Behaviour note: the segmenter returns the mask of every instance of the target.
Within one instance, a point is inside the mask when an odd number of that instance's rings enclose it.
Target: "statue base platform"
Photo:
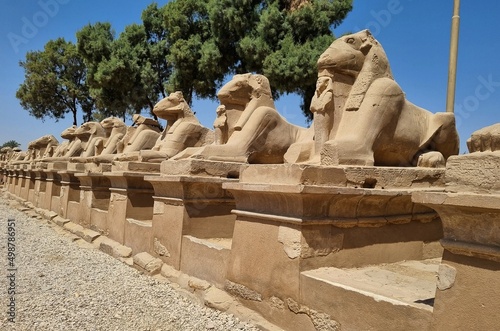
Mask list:
[[[434,309],[434,325],[436,329],[495,329],[500,323],[500,318],[497,313],[500,309],[500,302],[497,295],[492,295],[494,289],[500,288],[498,273],[500,269],[500,184],[498,177],[500,166],[500,152],[478,152],[449,158],[446,167],[446,192],[418,192],[413,195],[413,202],[423,204],[436,210],[442,219],[444,237],[441,241],[444,252],[438,275],[439,280]]]
[[[226,289],[243,298],[243,302],[270,318],[272,297],[285,298],[319,311],[325,311],[328,302],[315,302],[310,298],[325,291],[336,292],[324,283],[311,280],[311,276],[302,273],[323,268],[349,269],[412,260],[417,261],[440,257],[443,251],[438,242],[442,237],[442,227],[437,213],[430,208],[411,202],[413,192],[444,191],[444,169],[380,167],[325,167],[314,165],[283,164],[279,165],[242,165],[239,182],[224,183],[222,187],[234,196],[236,207],[233,212],[236,216],[231,252],[226,275]],[[430,320],[430,311],[422,311],[421,307],[403,308],[408,311],[405,327],[428,324]],[[357,308],[359,314],[364,315],[370,309],[384,311],[383,304],[374,308],[366,303]],[[339,323],[358,327],[363,326],[340,319]],[[259,298],[252,301],[248,298]]]
[[[224,286],[225,277],[234,229],[235,215],[231,213],[235,206],[233,198],[223,187],[224,183],[236,182],[239,175],[240,163],[229,163],[212,161],[184,159],[173,161],[169,160],[161,162],[161,176],[148,176],[144,178],[154,186],[154,196],[155,204],[152,227],[155,240],[155,254],[165,262],[183,272],[208,281],[220,287]],[[160,254],[163,250],[169,254]],[[212,263],[203,263],[208,260]]]

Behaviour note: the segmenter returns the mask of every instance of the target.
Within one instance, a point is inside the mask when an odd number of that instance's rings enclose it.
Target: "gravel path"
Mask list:
[[[56,226],[48,223],[44,220],[37,220],[9,206],[9,201],[0,196],[0,241],[3,269],[0,273],[0,303],[1,309],[0,330],[62,330],[66,331],[75,330],[124,330],[147,330],[151,331],[182,330],[256,330],[258,329],[239,320],[234,316],[204,307],[183,296],[168,283],[149,277],[92,247],[80,244]],[[9,275],[7,218],[15,218],[15,262],[15,291],[16,315],[14,324],[7,320]]]

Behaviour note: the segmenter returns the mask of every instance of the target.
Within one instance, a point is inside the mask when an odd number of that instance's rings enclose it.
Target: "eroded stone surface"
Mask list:
[[[143,269],[152,274],[160,272],[163,262],[159,259],[154,257],[148,253],[146,252],[141,252],[141,253],[134,255],[133,260],[135,265],[136,265]]]
[[[186,156],[203,159],[247,163],[283,163],[283,157],[289,147],[294,143],[301,140],[308,134],[308,130],[288,123],[276,110],[269,82],[266,76],[248,73],[235,75],[232,80],[222,87],[218,93],[218,97],[224,110],[225,122],[225,132],[227,132],[227,139],[218,138],[218,144],[209,145]],[[222,137],[222,132],[217,134]],[[222,108],[218,108],[220,112]]]
[[[154,107],[153,112],[160,118],[167,120],[167,126],[158,138],[154,146],[149,150],[141,150],[137,152],[133,151],[124,153],[116,157],[115,160],[120,161],[128,161],[155,162],[159,163],[174,156],[188,147],[199,147],[213,142],[213,132],[202,126],[183,97],[182,92],[178,91],[171,94],[167,97],[159,101]]]
[[[294,259],[299,257],[301,253],[301,233],[299,230],[286,226],[280,226],[278,234],[278,241],[283,244],[283,248],[285,252],[290,259]]]
[[[165,246],[161,244],[161,242],[156,238],[154,238],[154,251],[160,256],[170,257],[170,254]]]
[[[457,272],[456,268],[453,267],[443,263],[439,267],[437,278],[438,279],[437,286],[439,290],[446,290],[450,288],[454,285]]]
[[[455,118],[453,113],[432,113],[414,105],[406,100],[404,93],[394,80],[387,57],[382,47],[369,31],[367,30],[336,39],[318,60],[319,79],[316,94],[310,108],[315,114],[316,137],[319,137],[316,147],[321,155],[321,165],[372,165],[395,166],[416,166],[419,155],[432,151],[441,153],[445,159],[458,153],[459,140],[455,125]],[[426,165],[442,166],[441,162],[426,162]]]
[[[478,152],[489,152],[500,151],[500,123],[499,123],[480,129],[472,133],[471,137],[467,140],[467,144],[468,148],[471,153]]]
[[[235,302],[234,298],[225,292],[212,286],[206,290],[203,297],[205,305],[209,307],[223,311],[227,311]]]
[[[239,284],[226,280],[225,287],[225,288],[228,292],[238,296],[247,300],[260,301],[262,301],[262,297],[258,292],[254,291],[247,287],[241,284]]]

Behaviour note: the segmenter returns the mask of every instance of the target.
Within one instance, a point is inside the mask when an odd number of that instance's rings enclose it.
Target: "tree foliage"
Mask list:
[[[163,16],[156,4],[151,4],[143,13],[144,25],[134,24],[127,26],[116,40],[114,34],[109,23],[98,23],[86,26],[77,32],[78,47],[89,69],[89,78],[88,82],[92,96],[96,98],[96,104],[101,116],[117,116],[124,117],[128,114],[139,113],[144,109],[152,110],[160,95],[165,96],[164,86],[169,79],[171,68],[166,58],[168,51],[166,46],[165,31],[162,24]]]
[[[21,144],[18,142],[14,140],[10,140],[4,143],[4,144],[0,146],[0,148],[8,147],[13,148],[19,147]]]
[[[303,100],[301,107],[305,115],[310,119],[309,105],[314,92],[317,75],[316,62],[322,52],[333,42],[334,37],[330,27],[339,25],[352,8],[352,0],[212,0],[204,2],[193,0],[175,0],[165,6],[165,20],[171,47],[170,56],[174,66],[174,78],[172,85],[190,95],[194,93],[201,97],[214,97],[217,89],[227,74],[232,73],[254,72],[264,74],[269,78],[275,97],[279,97],[282,93],[299,93]]]
[[[194,97],[215,99],[218,90],[229,74],[251,72],[267,75],[276,98],[286,93],[297,93],[302,96],[302,111],[310,119],[309,105],[314,93],[317,74],[316,60],[334,39],[331,28],[340,24],[352,7],[352,0],[172,0],[161,8],[154,2],[142,12],[142,24],[129,25],[116,37],[110,23],[102,22],[87,25],[77,32],[77,46],[60,39],[48,42],[42,52],[29,52],[25,62],[20,62],[26,73],[26,79],[17,93],[23,107],[39,118],[51,117],[59,119],[69,112],[73,112],[75,125],[77,108],[83,110],[85,120],[110,116],[123,117],[147,109],[151,110],[158,99],[175,90],[182,91],[186,100],[191,103]]]
[[[167,39],[169,50],[168,58],[174,69],[168,87],[169,92],[181,89],[187,102],[191,103],[194,92],[200,98],[214,98],[218,87],[221,83],[227,70],[221,63],[223,56],[212,37],[208,12],[208,1],[188,0],[170,1],[164,8],[164,21],[165,27],[168,32]]]
[[[25,61],[19,63],[25,71],[25,80],[20,86],[16,94],[23,108],[29,111],[32,116],[41,119],[48,117],[58,120],[64,118],[67,113],[72,113],[74,125],[77,125],[77,112],[80,108],[84,115],[84,121],[88,121],[91,117],[94,101],[85,82],[87,71],[82,59],[75,45],[60,38],[46,43],[43,51],[36,51],[28,52]]]

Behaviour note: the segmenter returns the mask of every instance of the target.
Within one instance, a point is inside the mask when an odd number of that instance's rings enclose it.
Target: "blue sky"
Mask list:
[[[86,24],[101,21],[109,21],[118,35],[128,24],[139,23],[142,11],[152,0],[22,0],[22,1],[0,1],[0,115],[0,144],[12,139],[17,140],[25,150],[28,142],[46,134],[52,134],[61,141],[60,132],[71,125],[71,116],[56,122],[49,118],[43,122],[32,117],[20,105],[14,94],[24,79],[24,72],[17,63],[25,59],[26,51],[41,50],[47,41],[61,37],[74,42],[76,31]],[[394,77],[405,92],[410,101],[433,112],[445,111],[450,31],[453,0],[354,0],[354,8],[343,23],[333,31],[337,36],[367,28],[371,30],[388,55]],[[462,0],[457,86],[455,105],[458,129],[461,139],[461,153],[466,152],[465,141],[473,131],[485,126],[500,122],[500,66],[498,54],[500,54],[500,19],[500,2],[496,0],[484,0],[480,3],[470,0]],[[292,123],[305,126],[305,120],[300,110],[300,99],[294,95],[281,97],[276,103],[278,111]],[[196,100],[193,107],[203,125],[212,127],[217,103],[207,100]],[[23,41],[13,42],[15,37],[21,37]],[[168,1],[157,1],[161,6]],[[81,113],[77,118],[81,122]]]

